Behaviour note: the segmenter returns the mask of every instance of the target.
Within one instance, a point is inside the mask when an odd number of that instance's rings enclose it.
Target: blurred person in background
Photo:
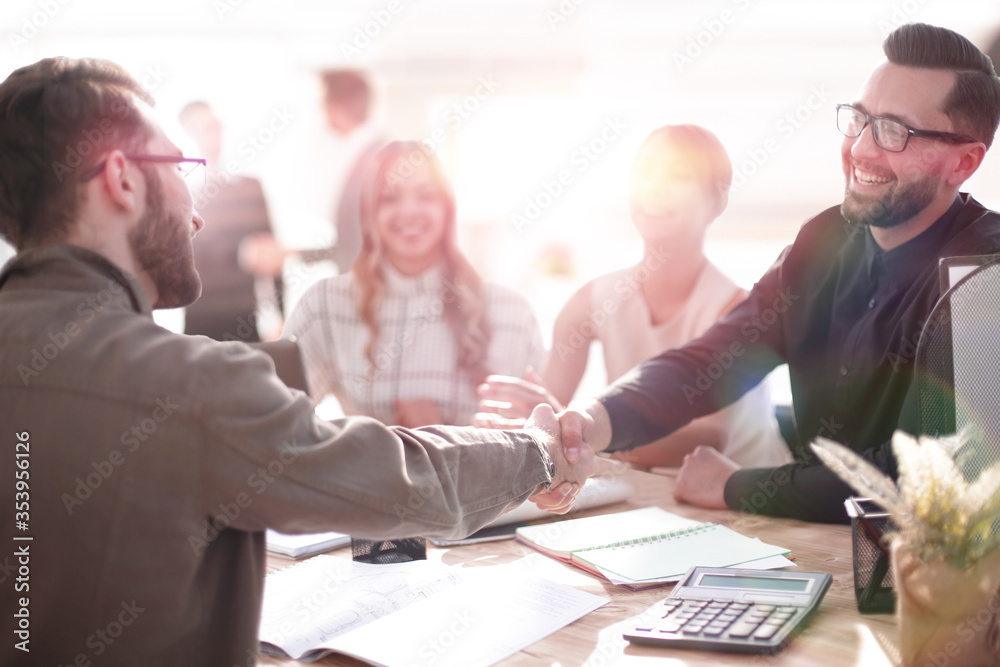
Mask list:
[[[349,170],[348,175],[337,201],[333,218],[336,229],[336,240],[331,252],[331,258],[341,273],[346,272],[353,264],[362,247],[362,236],[360,226],[360,209],[361,193],[366,173],[376,152],[384,143],[381,136],[361,136],[361,144]],[[370,85],[364,74],[358,70],[326,70],[321,75],[324,92],[324,109],[327,126],[342,138],[349,139],[361,132],[369,118],[372,94]]]
[[[476,387],[491,373],[515,375],[543,361],[544,351],[537,319],[525,298],[501,286],[485,283],[456,245],[456,201],[437,159],[417,142],[392,142],[377,153],[361,194],[362,248],[349,273],[322,280],[307,291],[288,318],[283,337],[296,339],[301,349],[310,392],[317,404],[328,393],[335,394],[346,414],[368,415],[386,423],[413,426],[438,423],[470,425],[477,406]]]
[[[202,296],[185,310],[185,333],[205,335],[216,340],[238,340],[255,343],[260,340],[258,308],[278,321],[277,327],[271,326],[270,337],[275,337],[280,331],[281,307],[278,274],[271,271],[255,276],[240,263],[240,244],[249,237],[273,239],[268,209],[260,182],[253,178],[228,172],[221,162],[223,130],[221,122],[209,104],[201,100],[186,104],[179,116],[181,126],[194,142],[200,154],[206,158],[208,171],[206,185],[195,192],[195,207],[206,223],[194,244],[195,259],[202,281]]]
[[[637,265],[597,277],[575,292],[557,315],[553,335],[553,345],[541,376],[530,372],[527,379],[492,376],[478,389],[482,400],[476,420],[481,426],[511,425],[528,418],[535,405],[546,402],[559,410],[573,398],[586,368],[592,342],[600,341],[609,384],[644,360],[696,338],[747,295],[704,255],[704,241],[709,226],[726,208],[733,173],[730,159],[717,136],[697,125],[673,125],[660,128],[650,134],[635,157],[630,176],[629,202],[632,221],[643,240],[643,257]],[[680,466],[684,456],[701,444],[714,448],[743,465],[776,465],[790,460],[790,454],[779,434],[766,382],[748,391],[740,400],[714,414],[697,419],[671,435],[617,456],[637,467]]]
[[[335,229],[335,240],[330,247],[292,248],[284,246],[273,237],[265,235],[250,239],[243,246],[242,258],[246,267],[253,272],[264,274],[280,273],[286,261],[291,257],[306,263],[322,262],[332,260],[338,273],[345,273],[350,269],[361,248],[360,210],[361,190],[375,153],[385,143],[381,135],[369,122],[372,96],[371,86],[364,72],[351,69],[332,69],[321,72],[320,77],[323,89],[323,117],[325,125],[339,141],[337,151],[343,150],[350,154],[346,177],[332,198],[330,219]]]

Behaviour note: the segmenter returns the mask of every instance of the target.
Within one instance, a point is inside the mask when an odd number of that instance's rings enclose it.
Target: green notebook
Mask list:
[[[718,524],[692,521],[655,507],[519,528],[516,539],[549,555],[562,559],[601,576],[613,575],[626,583],[645,584],[676,580],[692,566],[728,567],[790,553],[786,549],[761,542]]]

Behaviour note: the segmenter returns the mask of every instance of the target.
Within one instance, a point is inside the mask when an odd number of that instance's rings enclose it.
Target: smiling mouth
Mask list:
[[[668,208],[659,208],[637,207],[634,212],[639,216],[652,220],[661,220],[669,218],[673,215],[673,211]]]
[[[427,231],[426,225],[419,223],[411,223],[407,224],[401,224],[395,227],[395,233],[405,238],[415,238],[424,235]]]
[[[853,170],[854,181],[862,185],[882,185],[891,182],[893,179],[871,172],[863,170],[855,166]]]

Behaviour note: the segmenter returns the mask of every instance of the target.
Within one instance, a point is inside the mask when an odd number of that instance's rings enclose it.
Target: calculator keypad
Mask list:
[[[796,607],[723,600],[705,600],[668,598],[663,601],[661,609],[662,617],[658,619],[654,616],[647,623],[636,628],[638,632],[652,633],[665,639],[673,637],[688,639],[732,640],[742,643],[758,643],[764,645],[770,643],[786,625],[795,621],[800,608]]]

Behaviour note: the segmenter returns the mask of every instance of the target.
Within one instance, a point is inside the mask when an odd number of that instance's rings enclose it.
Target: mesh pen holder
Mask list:
[[[889,514],[866,498],[849,498],[844,502],[847,513],[851,517],[854,573],[854,585],[858,608],[861,613],[893,613],[896,599],[889,547],[883,540],[884,535],[896,528]]]
[[[426,559],[426,542],[424,538],[409,538],[390,540],[372,540],[352,537],[352,560],[372,564],[382,564],[399,563]]]

